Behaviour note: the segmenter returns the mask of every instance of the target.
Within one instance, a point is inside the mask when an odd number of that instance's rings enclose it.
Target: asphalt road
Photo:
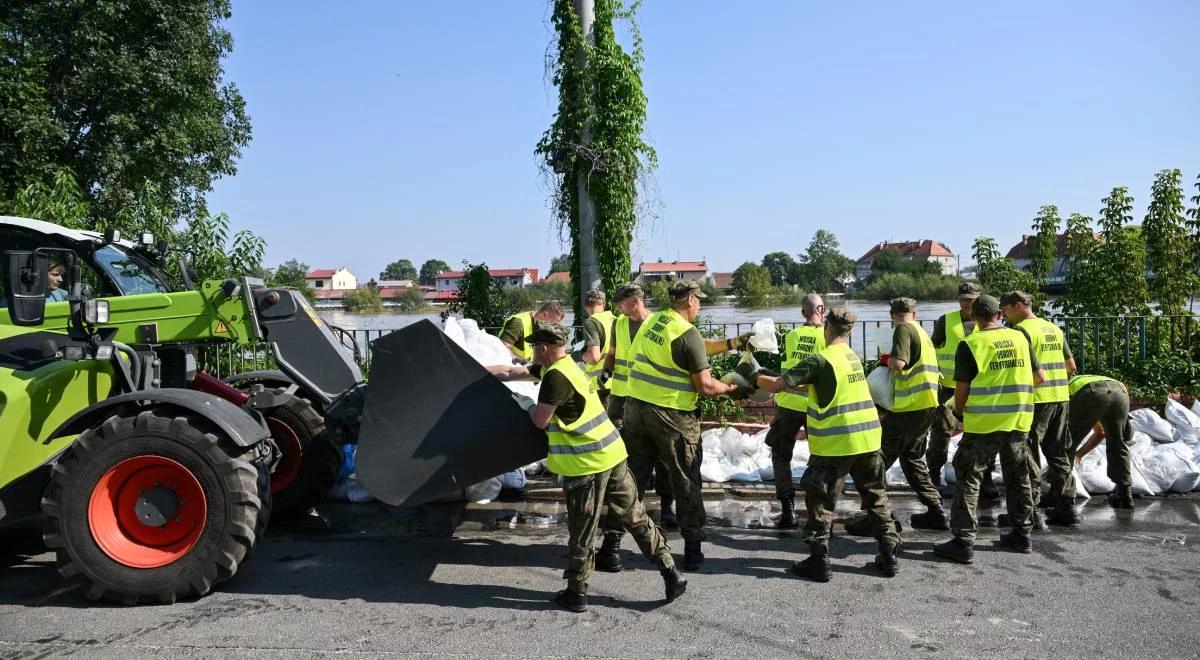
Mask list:
[[[90,603],[59,577],[48,554],[0,571],[0,658],[50,657],[75,654],[91,657],[304,657],[328,655],[633,656],[768,656],[1196,657],[1200,652],[1200,551],[1200,499],[1141,500],[1133,518],[1092,503],[1082,530],[1038,533],[1035,555],[1017,555],[993,546],[997,530],[983,530],[973,566],[949,563],[929,555],[929,547],[946,535],[905,531],[900,576],[887,580],[869,567],[876,551],[872,541],[837,535],[832,545],[835,576],[827,585],[792,578],[785,570],[804,550],[796,535],[718,525],[711,529],[704,567],[690,576],[689,591],[677,602],[663,605],[660,578],[626,540],[624,574],[597,574],[587,614],[560,611],[548,599],[562,584],[565,531],[553,513],[536,515],[519,503],[487,515],[451,514],[441,523],[397,518],[362,508],[370,524],[324,532],[294,530],[269,536],[235,578],[204,599],[167,606],[124,607]],[[710,502],[714,524],[752,523],[762,502]]]

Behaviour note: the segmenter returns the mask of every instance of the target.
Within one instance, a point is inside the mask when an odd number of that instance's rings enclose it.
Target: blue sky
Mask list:
[[[741,2],[647,0],[638,17],[647,50],[643,83],[649,100],[647,138],[658,149],[657,217],[640,228],[632,249],[636,260],[707,258],[713,270],[728,270],[771,251],[802,252],[816,228],[833,229],[852,258],[879,240],[937,238],[965,255],[976,235],[992,235],[1004,249],[1017,241],[1042,203],[1094,215],[1112,186],[1129,185],[1140,222],[1155,171],[1181,167],[1192,195],[1200,164],[1200,2],[885,3]],[[488,262],[492,267],[545,267],[561,251],[532,149],[552,118],[558,95],[545,76],[544,59],[552,38],[547,1],[429,2],[367,0],[333,3],[235,0],[230,27],[236,43],[225,72],[246,98],[255,136],[240,161],[238,175],[217,182],[209,207],[268,238],[268,266],[295,257],[315,267],[347,266],[364,281],[394,259]]]

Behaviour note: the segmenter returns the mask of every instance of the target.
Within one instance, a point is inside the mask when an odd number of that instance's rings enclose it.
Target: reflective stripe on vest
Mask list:
[[[608,384],[601,386],[599,382],[599,378],[605,367],[606,357],[613,342],[613,324],[615,317],[612,312],[606,310],[597,313],[589,317],[596,319],[603,328],[604,338],[600,346],[600,360],[594,364],[585,364],[585,372],[597,387],[604,390],[610,389]]]
[[[945,341],[943,347],[937,351],[937,362],[941,375],[941,387],[955,388],[954,378],[955,356],[959,344],[966,336],[962,322],[961,309],[944,315],[944,327]]]
[[[1029,318],[1017,324],[1029,334],[1033,352],[1045,374],[1046,381],[1036,386],[1035,395],[1035,403],[1065,402],[1069,400],[1068,379],[1063,347],[1064,343],[1064,333],[1054,324],[1039,318]]]
[[[940,371],[934,346],[927,333],[914,320],[905,323],[914,328],[918,335],[920,343],[920,356],[915,363],[906,366],[905,370],[895,374],[893,412],[910,412],[935,408],[938,404],[937,393],[940,381]]]
[[[511,347],[516,354],[522,357],[527,361],[531,361],[533,356],[532,347],[523,339],[532,333],[533,325],[533,311],[515,314],[504,322],[505,327],[514,318],[519,320],[521,324],[521,336]]]
[[[694,327],[674,309],[666,309],[652,315],[643,323],[634,342],[634,358],[630,373],[628,396],[662,407],[688,411],[696,410],[698,400],[689,373],[674,362],[671,349],[672,342]]]
[[[1001,431],[1015,431],[1028,432],[1032,424],[1034,408],[1034,386],[1029,343],[1019,331],[1001,327],[996,329],[976,330],[965,338],[977,365],[979,372],[971,383],[964,411],[964,432],[983,434]]]
[[[1121,382],[1108,377],[1096,375],[1088,375],[1080,374],[1070,377],[1068,384],[1069,395],[1073,397],[1084,387],[1093,383],[1106,381],[1117,382]],[[1122,387],[1125,387],[1122,382]]]
[[[825,347],[824,333],[823,326],[806,324],[790,330],[785,337],[785,350],[784,359],[781,365],[781,371],[785,371],[798,365],[802,360],[810,355],[820,353]],[[778,407],[803,412],[808,410],[808,398],[806,394],[786,390],[775,395],[775,402]]]
[[[809,397],[807,432],[811,453],[820,456],[843,456],[860,454],[879,450],[881,445],[881,426],[860,359],[846,343],[840,343],[825,347],[820,353],[828,362],[834,371],[836,382],[835,393],[826,407],[819,407],[815,393]]]
[[[618,464],[627,457],[626,449],[618,431],[607,415],[588,377],[568,355],[561,358],[546,369],[543,378],[551,372],[557,372],[563,375],[577,392],[583,395],[585,403],[582,413],[573,423],[566,424],[555,414],[546,428],[549,446],[546,467],[553,472],[565,476],[581,476],[605,471]]]

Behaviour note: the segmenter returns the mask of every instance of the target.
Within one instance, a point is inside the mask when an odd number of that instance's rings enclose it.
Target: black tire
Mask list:
[[[323,500],[335,483],[343,461],[343,452],[330,441],[326,433],[325,421],[315,410],[308,400],[295,394],[289,394],[285,388],[277,388],[273,393],[283,401],[279,406],[259,410],[269,421],[272,417],[284,423],[296,433],[303,452],[298,474],[288,485],[274,494],[273,515],[285,520],[301,516]],[[279,448],[286,451],[285,446]]]
[[[157,408],[132,415],[115,415],[80,435],[56,465],[41,505],[46,518],[43,536],[47,546],[55,552],[61,575],[81,583],[86,597],[132,604],[143,602],[172,603],[181,598],[206,595],[216,585],[232,577],[254,547],[262,503],[258,494],[259,475],[253,463],[260,449],[239,447],[202,419]],[[165,565],[151,568],[135,568],[115,560],[97,544],[89,520],[89,501],[100,479],[117,464],[128,459],[149,456],[168,458],[184,467],[199,484],[205,497],[206,513],[199,537],[185,554]]]

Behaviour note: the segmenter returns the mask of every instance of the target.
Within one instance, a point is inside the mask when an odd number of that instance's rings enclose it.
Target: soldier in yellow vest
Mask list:
[[[795,489],[791,474],[791,461],[793,456],[798,432],[805,426],[808,404],[807,387],[801,387],[790,391],[786,390],[775,395],[776,413],[764,442],[771,451],[776,496],[781,504],[782,513],[776,524],[777,529],[793,529],[799,527],[795,514]],[[804,359],[825,349],[823,318],[826,310],[821,296],[815,293],[809,293],[802,302],[801,309],[806,321],[803,325],[794,328],[785,335],[784,346],[784,359],[781,366],[784,371],[798,365]]]
[[[761,371],[754,381],[760,387],[777,394],[790,387],[808,385],[807,435],[811,453],[809,464],[801,480],[808,512],[805,530],[811,556],[792,565],[792,573],[821,583],[831,580],[828,546],[834,510],[847,473],[851,476],[863,502],[871,529],[880,544],[874,565],[885,576],[895,576],[899,569],[896,554],[900,541],[891,522],[881,447],[881,424],[867,384],[861,361],[846,341],[857,319],[857,315],[842,308],[835,308],[827,315],[823,331],[826,346],[820,353],[808,357],[777,377]]]
[[[971,563],[978,526],[975,514],[983,474],[999,454],[1006,484],[1007,508],[1012,530],[1000,536],[1000,544],[1026,554],[1033,550],[1030,536],[1034,504],[1027,463],[1029,450],[1026,440],[1034,415],[1035,385],[1045,380],[1027,339],[1021,332],[1001,326],[999,300],[984,294],[972,303],[972,313],[977,329],[959,344],[955,358],[955,414],[963,420],[964,432],[953,461],[957,482],[950,523],[954,538],[933,548],[935,554],[963,563]]]
[[[564,316],[563,307],[559,301],[546,301],[536,311],[518,313],[508,318],[504,323],[499,337],[513,356],[513,364],[526,364],[532,360],[532,349],[523,339],[530,334],[536,321],[560,323]]]
[[[1068,388],[1070,397],[1069,424],[1073,445],[1078,448],[1075,455],[1076,461],[1104,441],[1106,445],[1107,465],[1107,475],[1116,485],[1116,490],[1108,495],[1108,504],[1119,509],[1134,509],[1131,488],[1131,461],[1128,443],[1132,437],[1132,430],[1129,418],[1129,396],[1124,383],[1111,378],[1095,375],[1074,375],[1069,379]],[[1079,447],[1090,430],[1094,430],[1093,436],[1086,445]]]
[[[607,406],[610,390],[609,380],[611,372],[605,374],[605,363],[612,344],[615,319],[614,314],[606,309],[607,302],[605,292],[601,290],[593,290],[586,293],[584,309],[587,315],[583,325],[584,347],[582,358],[585,365],[585,371],[595,386],[603,404]]]
[[[698,284],[690,280],[674,281],[669,290],[671,306],[650,316],[642,325],[634,342],[634,355],[624,413],[624,435],[628,442],[630,466],[642,491],[648,487],[652,472],[660,461],[667,466],[676,502],[678,523],[685,543],[683,569],[695,570],[702,564],[705,514],[701,493],[700,469],[703,453],[701,445],[698,404],[699,397],[744,396],[750,392],[712,377],[707,357],[710,351],[731,350],[745,343],[747,336],[706,343],[693,323],[699,313],[700,299],[705,297]]]
[[[1063,526],[1077,526],[1080,519],[1074,505],[1076,490],[1072,471],[1074,450],[1069,430],[1069,402],[1068,377],[1076,371],[1075,361],[1061,329],[1054,324],[1036,316],[1032,308],[1032,297],[1023,291],[1011,291],[1001,295],[1000,304],[1009,326],[1025,334],[1047,379],[1035,388],[1035,413],[1028,440],[1030,450],[1029,468],[1035,506],[1034,527],[1039,529],[1037,508],[1041,498],[1042,472],[1040,468],[1040,456],[1045,454],[1049,486],[1046,522]]]
[[[568,517],[568,566],[564,574],[568,587],[555,595],[555,602],[574,613],[587,610],[586,594],[593,571],[595,535],[605,509],[618,516],[624,526],[634,537],[646,558],[656,564],[663,578],[666,601],[671,602],[685,591],[688,582],[677,571],[665,537],[646,515],[636,484],[627,466],[627,450],[619,432],[609,419],[588,378],[565,350],[567,331],[560,324],[538,322],[531,333],[523,338],[532,351],[533,366],[491,366],[488,370],[502,380],[536,377],[542,381],[536,406],[529,410],[533,424],[548,431],[547,469],[562,476]]]

